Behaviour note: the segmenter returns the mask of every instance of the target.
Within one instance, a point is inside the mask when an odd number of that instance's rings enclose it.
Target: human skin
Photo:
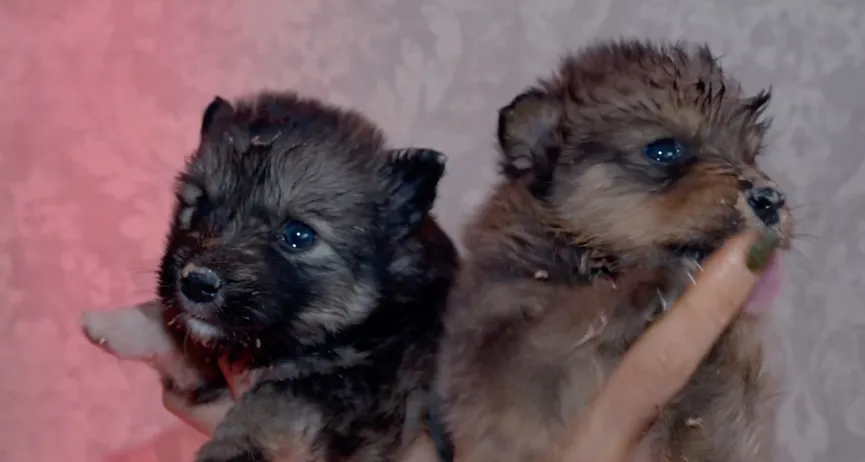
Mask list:
[[[220,360],[220,367],[227,379],[231,396],[203,405],[190,406],[184,398],[167,389],[163,389],[163,403],[166,409],[189,425],[206,435],[210,435],[216,426],[234,402],[233,399],[240,395],[251,386],[253,377],[250,373],[241,373],[233,370],[227,362]]]
[[[650,327],[628,352],[587,411],[581,417],[563,454],[552,455],[548,460],[573,462],[591,460],[607,462],[621,462],[630,461],[642,435],[665,404],[683,388],[720,335],[751,299],[759,303],[766,303],[755,288],[761,276],[762,270],[769,262],[774,249],[765,247],[756,251],[751,250],[760,237],[753,232],[733,237],[709,259],[693,285],[661,320]]]
[[[590,407],[582,412],[577,426],[563,452],[549,455],[547,460],[575,462],[590,460],[606,462],[630,462],[641,436],[666,402],[684,387],[702,360],[725,329],[747,304],[749,310],[758,310],[771,301],[756,286],[772,256],[776,242],[763,238],[755,232],[746,232],[732,238],[707,260],[695,283],[658,322],[654,323],[629,351]],[[163,397],[165,407],[184,421],[206,434],[210,433],[231,405],[230,398],[205,406],[189,407],[178,397],[167,391]],[[236,374],[224,363],[220,363],[235,397],[242,392],[255,380],[247,374]]]

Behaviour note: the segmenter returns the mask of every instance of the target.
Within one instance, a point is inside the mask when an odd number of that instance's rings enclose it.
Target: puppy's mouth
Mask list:
[[[179,294],[175,296],[172,304],[176,310],[176,315],[170,322],[170,324],[182,327],[188,331],[190,338],[204,345],[210,344],[220,339],[225,337],[226,333],[211,311],[219,308],[212,306],[205,306],[195,303],[190,303]]]
[[[667,250],[678,259],[697,263],[702,265],[705,260],[712,255],[723,246],[724,242],[729,236],[719,237],[698,241],[668,245]],[[772,232],[776,233],[780,240],[779,250],[788,250],[791,244],[789,234],[778,228],[769,228]]]

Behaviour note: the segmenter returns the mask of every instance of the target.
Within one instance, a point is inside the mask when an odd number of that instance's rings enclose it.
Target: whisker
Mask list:
[[[188,353],[189,351],[188,343],[190,335],[190,333],[188,329],[184,329],[184,336],[181,349],[183,353]]]
[[[180,316],[180,314],[176,314],[166,323],[168,326],[172,326],[176,325]]]
[[[668,307],[668,303],[660,289],[656,289],[657,294],[661,304],[662,310],[662,311],[666,311]]]
[[[691,271],[687,271],[686,274],[692,284],[696,284],[696,281]]]
[[[810,207],[815,207],[819,204],[813,203],[799,203],[797,204],[788,206],[789,210],[793,211],[794,210],[801,210]]]
[[[799,205],[797,206],[791,206],[789,207],[789,211],[795,215],[796,213],[797,212],[798,212],[806,210],[804,205]]]
[[[790,247],[791,256],[801,257],[803,260],[802,264],[791,265],[791,269],[794,268],[800,269],[805,272],[805,273],[809,279],[814,279],[814,274],[810,270],[806,262],[810,261],[807,255],[800,249],[794,246]]]
[[[797,232],[793,237],[793,239],[798,239],[804,237],[804,238],[813,239],[818,239],[821,237],[813,234],[801,233]]]
[[[819,208],[817,208],[816,204],[800,204],[798,205],[788,206],[790,213],[797,219],[801,220],[810,215],[819,213]]]

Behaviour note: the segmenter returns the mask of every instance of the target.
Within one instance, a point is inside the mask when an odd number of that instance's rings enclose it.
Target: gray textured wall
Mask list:
[[[0,460],[11,461],[98,461],[101,455],[147,439],[176,422],[160,408],[154,376],[140,365],[118,364],[82,341],[74,321],[84,308],[138,301],[149,295],[170,204],[170,180],[193,145],[201,110],[216,92],[229,96],[260,87],[291,87],[365,110],[387,130],[396,144],[430,144],[450,154],[449,174],[443,186],[437,213],[453,233],[466,212],[481,198],[494,173],[492,141],[496,110],[536,76],[548,72],[561,51],[597,37],[626,34],[708,41],[751,90],[773,84],[776,125],[766,163],[797,204],[803,236],[787,262],[791,267],[786,288],[774,313],[787,375],[779,438],[787,461],[861,462],[865,457],[865,239],[865,196],[863,64],[865,60],[865,3],[861,0],[426,0],[274,0],[226,1],[1,0],[0,5],[0,335],[0,361],[4,366],[0,387]],[[174,459],[165,448],[160,460]]]

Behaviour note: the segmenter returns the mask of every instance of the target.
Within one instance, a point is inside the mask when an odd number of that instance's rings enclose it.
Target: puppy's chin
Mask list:
[[[201,343],[206,344],[212,343],[224,338],[225,334],[222,329],[211,323],[194,316],[185,313],[182,315],[182,321],[189,333],[193,338]]]
[[[213,311],[219,308],[215,306],[206,305],[190,302],[182,297],[172,298],[165,301],[166,305],[174,308],[175,316],[169,323],[182,328],[187,332],[189,340],[194,341],[202,345],[211,345],[226,337],[226,332],[213,317]]]

